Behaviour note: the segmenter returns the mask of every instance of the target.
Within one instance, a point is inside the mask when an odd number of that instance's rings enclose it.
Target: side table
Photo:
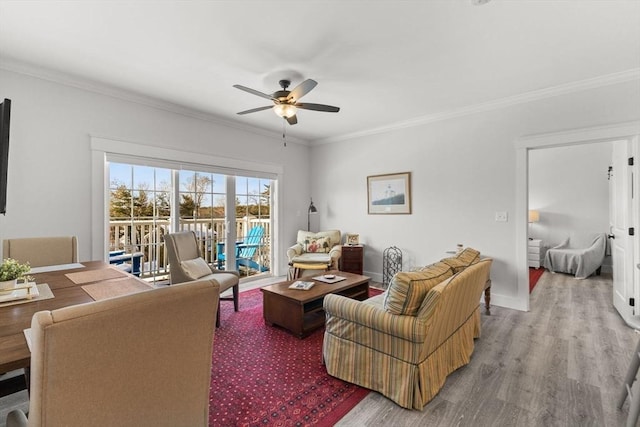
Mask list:
[[[540,239],[528,239],[528,266],[535,268],[540,268],[543,263],[545,253],[545,249]]]
[[[363,274],[363,252],[364,248],[363,245],[342,245],[342,254],[340,260],[340,271],[350,272],[351,273],[361,275]]]

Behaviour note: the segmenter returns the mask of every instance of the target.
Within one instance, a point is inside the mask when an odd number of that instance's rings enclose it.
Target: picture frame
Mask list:
[[[368,214],[411,214],[411,172],[403,172],[390,174],[367,176],[367,183],[368,209]]]
[[[359,234],[346,234],[345,240],[345,244],[348,245],[359,245]]]

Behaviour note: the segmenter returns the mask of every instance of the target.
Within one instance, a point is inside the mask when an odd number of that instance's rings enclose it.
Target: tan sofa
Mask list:
[[[323,348],[323,356],[327,371],[330,375],[381,393],[405,408],[421,410],[441,389],[450,373],[469,362],[474,349],[474,339],[480,336],[480,299],[489,276],[492,260],[488,258],[480,260],[478,252],[469,248],[458,256],[443,260],[419,271],[397,273],[393,278],[387,292],[364,301],[358,301],[332,294],[325,296],[326,325]]]
[[[333,230],[314,232],[299,230],[297,236],[296,243],[287,250],[287,255],[290,266],[294,263],[301,263],[318,264],[323,263],[330,264],[330,269],[338,269],[338,263],[341,256],[342,249],[341,242],[341,234],[339,230]]]

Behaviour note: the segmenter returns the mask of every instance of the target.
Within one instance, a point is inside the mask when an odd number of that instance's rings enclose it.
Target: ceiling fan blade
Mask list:
[[[310,110],[320,111],[327,112],[339,112],[341,108],[337,107],[328,105],[321,104],[307,103],[295,103],[297,104],[293,104],[298,108]]]
[[[287,100],[296,101],[309,92],[317,85],[317,82],[311,79],[307,79],[291,91],[287,97]]]
[[[275,100],[271,95],[263,93],[253,89],[240,85],[233,85],[233,87],[264,98],[271,100]]]
[[[273,106],[263,106],[265,107],[260,107],[248,110],[242,111],[237,113],[238,115],[242,115],[252,113],[269,109],[273,108]]]
[[[297,117],[298,116],[294,115],[286,119],[287,121],[290,125],[294,125],[297,124]]]

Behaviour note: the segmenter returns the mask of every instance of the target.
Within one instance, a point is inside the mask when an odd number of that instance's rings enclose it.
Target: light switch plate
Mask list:
[[[508,213],[505,211],[496,211],[495,214],[495,221],[498,222],[507,222],[508,220]]]

